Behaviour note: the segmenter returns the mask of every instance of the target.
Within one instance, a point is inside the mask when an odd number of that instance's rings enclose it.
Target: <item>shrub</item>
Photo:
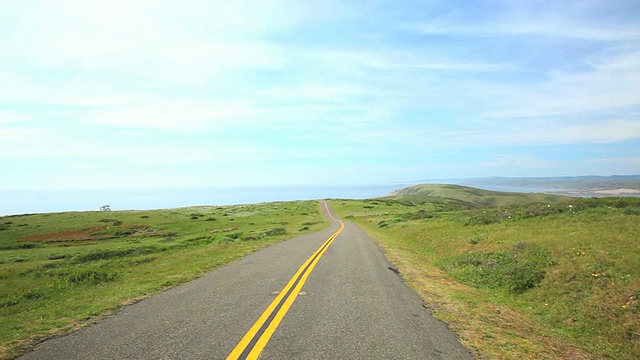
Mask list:
[[[127,249],[107,250],[96,251],[92,252],[79,256],[75,261],[79,263],[91,261],[102,260],[125,257],[128,256],[136,256],[149,254],[157,252],[161,250],[155,246],[144,246],[146,247],[131,248]]]
[[[623,212],[626,215],[640,215],[640,207],[628,207],[624,209]]]
[[[64,281],[70,285],[84,284],[95,285],[106,282],[112,281],[116,279],[118,275],[117,273],[110,272],[102,270],[91,269],[87,270],[86,269],[82,269],[73,272],[65,277]]]
[[[434,217],[433,213],[427,212],[426,210],[422,209],[415,213],[413,213],[408,215],[410,220],[419,220],[432,218]]]
[[[232,243],[238,241],[238,239],[230,237],[231,236],[223,236],[217,239],[216,239],[215,243],[222,244],[228,243]]]
[[[280,227],[279,228],[275,228],[268,230],[263,234],[266,236],[275,236],[288,234],[286,228]]]
[[[116,238],[128,236],[132,235],[136,233],[136,229],[125,229],[117,228],[115,229],[108,229],[94,232],[89,235],[93,236],[97,236],[111,238]]]
[[[502,219],[502,215],[500,211],[494,210],[482,210],[474,213],[465,221],[465,225],[487,225],[500,222]]]
[[[184,244],[192,246],[201,245],[207,245],[212,243],[216,241],[216,236],[204,235],[192,238],[187,239],[183,241]]]
[[[2,246],[0,246],[0,250],[10,250],[27,249],[38,248],[43,247],[39,244],[35,243],[17,243],[19,244],[14,244]]]
[[[503,289],[511,293],[519,294],[533,288],[543,280],[546,272],[544,268],[551,263],[549,252],[544,247],[524,243],[520,243],[507,251],[499,252],[480,252],[465,254],[440,262],[438,265],[458,281],[465,284],[481,288]]]
[[[387,227],[393,224],[404,221],[404,219],[402,218],[395,218],[397,219],[387,220],[383,220],[378,223],[378,226],[381,228]]]
[[[481,237],[476,236],[474,237],[469,239],[469,243],[473,244],[474,245],[478,244],[482,239]]]

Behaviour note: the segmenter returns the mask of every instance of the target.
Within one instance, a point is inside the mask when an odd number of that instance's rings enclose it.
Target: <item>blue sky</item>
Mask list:
[[[305,1],[0,1],[0,178],[0,190],[159,188],[241,185],[327,185],[400,183],[420,179],[514,176],[626,175],[640,174],[640,2],[636,1]]]

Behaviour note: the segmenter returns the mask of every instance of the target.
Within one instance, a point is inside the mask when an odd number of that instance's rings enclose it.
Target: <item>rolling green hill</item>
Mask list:
[[[551,203],[558,203],[566,200],[566,197],[539,193],[526,193],[504,192],[492,191],[457,185],[445,184],[422,184],[400,189],[392,193],[391,196],[400,199],[408,200],[420,203],[430,202],[453,203],[474,207],[497,206],[519,205],[538,202]]]

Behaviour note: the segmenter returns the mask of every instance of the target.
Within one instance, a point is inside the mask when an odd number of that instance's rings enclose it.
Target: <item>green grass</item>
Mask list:
[[[640,354],[640,198],[579,199],[489,192],[468,188],[430,185],[410,194],[370,200],[335,200],[332,204],[339,214],[360,225],[385,248],[387,256],[394,262],[406,280],[439,316],[479,355],[492,359],[636,359]],[[120,306],[200,276],[206,272],[256,250],[298,234],[316,231],[326,226],[316,202],[293,202],[252,205],[116,212],[80,212],[0,217],[0,358],[11,358],[40,339],[74,330],[117,310]]]
[[[320,230],[327,224],[322,216],[317,202],[301,201],[263,204],[216,207],[196,207],[153,211],[79,212],[24,215],[0,217],[0,358],[12,358],[29,346],[52,335],[66,333],[111,313],[123,305],[170,287],[196,278],[213,269],[270,244],[301,234]]]
[[[436,315],[448,323],[477,354],[492,359],[593,359],[640,359],[640,198],[565,199],[561,202],[521,202],[522,196],[505,197],[500,200],[501,206],[486,205],[484,200],[471,200],[465,190],[457,200],[455,192],[447,194],[447,203],[440,197],[434,202],[425,201],[424,193],[377,199],[345,201],[336,199],[332,204],[340,215],[358,224],[384,247],[387,255],[397,266],[406,280],[420,294]]]

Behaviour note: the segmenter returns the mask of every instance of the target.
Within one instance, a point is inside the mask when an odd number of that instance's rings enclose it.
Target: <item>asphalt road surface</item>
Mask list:
[[[424,308],[421,300],[392,269],[379,247],[357,226],[341,219],[327,206],[321,206],[331,225],[323,231],[294,238],[262,250],[212,272],[200,279],[184,284],[122,309],[115,315],[96,324],[66,336],[46,341],[19,359],[224,359],[229,358],[298,359],[472,359],[472,355],[458,342],[458,337]],[[250,329],[257,329],[258,333],[251,342]],[[267,319],[261,330],[259,319]],[[256,340],[262,333],[271,333]]]

